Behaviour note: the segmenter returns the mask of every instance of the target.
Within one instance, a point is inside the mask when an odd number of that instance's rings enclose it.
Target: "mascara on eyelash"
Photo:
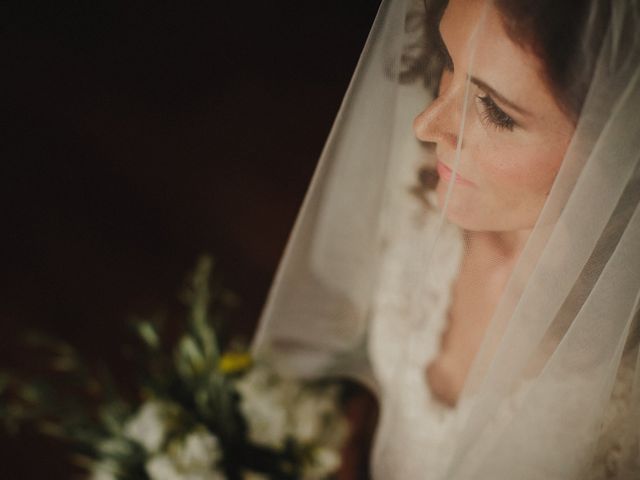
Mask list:
[[[482,113],[482,120],[488,122],[498,130],[507,129],[512,132],[516,125],[515,121],[510,116],[497,106],[491,97],[487,94],[483,95],[478,95],[477,99],[481,101],[484,107],[484,111]]]

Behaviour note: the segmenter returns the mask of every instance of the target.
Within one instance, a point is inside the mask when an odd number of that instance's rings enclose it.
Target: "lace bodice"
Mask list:
[[[413,274],[405,267],[413,262],[405,257],[411,249],[402,246],[420,241],[430,244],[435,241],[437,226],[432,218],[431,222],[400,234],[388,242],[382,278],[377,297],[376,313],[372,322],[369,348],[372,365],[380,387],[381,416],[373,452],[373,470],[376,478],[393,479],[442,478],[449,460],[446,453],[451,451],[456,411],[440,403],[431,393],[426,383],[425,368],[438,352],[440,336],[445,325],[446,314],[450,300],[450,293],[462,252],[462,242],[455,231],[444,231],[438,245],[441,261],[432,263],[436,269],[428,274],[428,287],[422,296],[422,309],[429,314],[418,328],[403,320],[410,317],[406,286],[415,282]],[[383,440],[392,437],[401,441],[387,442]],[[418,211],[416,215],[412,221],[417,222]]]
[[[444,479],[454,448],[457,422],[465,412],[443,405],[433,396],[428,386],[425,373],[426,366],[438,353],[440,337],[445,325],[453,284],[463,252],[461,233],[453,226],[439,226],[437,218],[418,220],[418,213],[414,211],[414,217],[409,222],[415,227],[405,230],[395,230],[396,235],[387,242],[382,282],[379,287],[375,314],[372,321],[369,349],[372,365],[379,384],[381,415],[373,451],[372,466],[375,478],[387,480]],[[604,423],[602,433],[587,480],[601,480],[617,478],[640,478],[637,462],[626,474],[624,469],[635,462],[639,447],[623,435],[623,426],[630,410],[634,358],[624,358]],[[415,282],[415,273],[406,267],[416,263],[405,257],[411,249],[402,247],[419,241],[429,243],[433,241],[439,234],[437,246],[438,261],[429,262],[433,269],[429,274],[420,296],[425,316],[418,326],[405,320],[411,316],[407,286]],[[510,413],[505,411],[502,417],[506,419]],[[517,392],[512,401],[517,404]]]

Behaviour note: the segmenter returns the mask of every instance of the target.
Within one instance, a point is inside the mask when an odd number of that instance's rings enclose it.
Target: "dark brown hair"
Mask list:
[[[547,82],[559,105],[573,118],[577,118],[586,95],[600,47],[611,15],[610,0],[497,0],[493,2],[501,15],[508,37],[524,49],[531,51],[540,59],[544,67],[541,73]],[[445,63],[439,52],[442,48],[442,40],[439,35],[438,26],[449,0],[424,0],[413,4],[408,13],[405,21],[407,38],[401,61],[401,81],[411,81],[421,76],[427,86],[434,87]]]
[[[610,18],[610,6],[608,0],[493,0],[500,14],[509,38],[524,49],[531,51],[541,60],[543,67],[541,74],[552,92],[559,107],[574,121],[578,118],[589,87],[602,41]],[[421,10],[411,9],[407,16],[407,33],[410,38],[402,58],[401,81],[411,81],[421,75],[426,86],[436,91],[445,60],[440,53],[443,49],[438,26],[449,0],[424,0]],[[418,182],[411,192],[423,200],[425,192],[433,189],[438,180],[437,174],[428,168],[422,168],[418,174]],[[422,32],[415,32],[418,17]],[[417,49],[414,44],[421,41],[421,48]]]
[[[494,0],[494,4],[501,14],[506,31],[510,39],[525,49],[532,51],[541,61],[543,65],[542,74],[560,107],[573,119],[577,119],[586,96],[600,48],[610,16],[609,1],[589,0]]]

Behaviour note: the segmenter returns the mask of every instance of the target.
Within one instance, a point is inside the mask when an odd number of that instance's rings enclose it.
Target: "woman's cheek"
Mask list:
[[[543,148],[521,148],[506,148],[491,153],[487,152],[479,163],[482,167],[483,176],[487,184],[503,190],[517,192],[521,195],[532,194],[546,194],[550,189],[560,164],[562,157],[558,156],[558,152],[547,150]]]

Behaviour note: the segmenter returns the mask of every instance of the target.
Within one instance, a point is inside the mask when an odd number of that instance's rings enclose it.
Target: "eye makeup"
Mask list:
[[[473,76],[469,75],[467,80],[477,86],[483,92],[475,97],[481,111],[479,112],[482,122],[499,130],[506,130],[511,131],[519,125],[513,117],[505,112],[496,102],[506,106],[521,115],[526,117],[530,115],[529,112],[510,101],[483,81]],[[454,72],[454,64],[452,56],[448,50],[441,33],[438,29],[437,42],[437,48],[443,63],[443,68],[447,71]]]
[[[483,124],[491,126],[499,130],[505,130],[512,131],[516,125],[516,122],[498,106],[488,94],[482,94],[476,96],[477,101],[481,108],[480,117]]]

